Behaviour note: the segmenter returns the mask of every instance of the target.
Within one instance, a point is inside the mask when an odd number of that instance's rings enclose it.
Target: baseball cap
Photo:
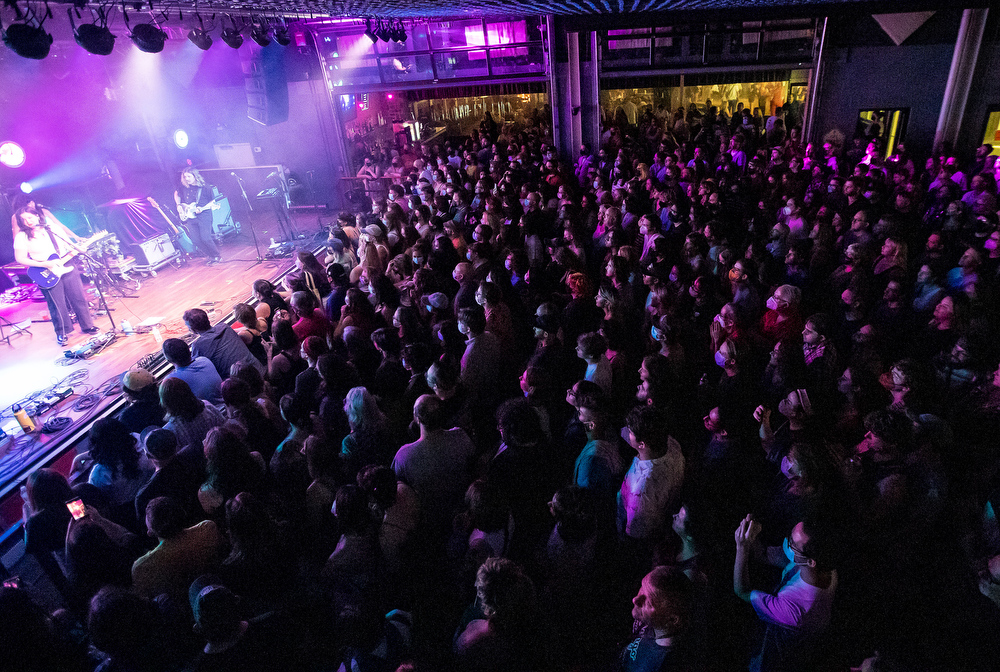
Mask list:
[[[149,371],[141,368],[133,368],[126,372],[122,380],[123,387],[132,392],[137,392],[150,385],[155,384],[155,379]]]

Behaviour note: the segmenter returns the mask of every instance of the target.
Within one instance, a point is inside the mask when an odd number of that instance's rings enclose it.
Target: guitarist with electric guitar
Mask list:
[[[74,311],[81,329],[85,334],[93,334],[98,332],[91,315],[79,271],[69,263],[79,252],[84,252],[87,241],[81,239],[55,218],[47,215],[45,210],[29,205],[18,209],[15,214],[16,229],[13,247],[17,262],[27,267],[29,273],[35,280],[46,299],[59,345],[64,347],[68,342],[68,335],[73,332],[73,323],[69,313],[69,307]]]
[[[188,224],[191,237],[199,249],[209,257],[208,266],[221,262],[221,254],[214,240],[213,219],[212,211],[221,207],[218,202],[223,196],[214,197],[212,187],[207,184],[197,169],[189,167],[184,169],[180,175],[180,188],[176,190],[174,196],[178,213],[182,221]]]

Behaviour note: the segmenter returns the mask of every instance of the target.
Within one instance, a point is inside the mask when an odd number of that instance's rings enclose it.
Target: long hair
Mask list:
[[[348,391],[345,400],[345,411],[349,424],[353,431],[368,434],[375,434],[381,426],[382,428],[386,420],[385,416],[378,407],[375,397],[364,387],[355,387]]]
[[[180,175],[182,176],[186,173],[191,174],[195,179],[194,186],[201,187],[206,187],[206,182],[197,169],[188,167],[181,171]]]
[[[29,227],[23,220],[22,215],[26,213],[33,214],[38,217],[40,226],[44,226],[46,222],[44,212],[36,207],[25,206],[15,211],[16,230],[15,228],[14,235],[19,231],[26,233],[28,238],[32,240],[37,232],[37,227]]]

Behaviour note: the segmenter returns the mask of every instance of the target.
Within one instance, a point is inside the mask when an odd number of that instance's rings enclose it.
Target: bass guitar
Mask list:
[[[204,205],[199,206],[194,203],[182,203],[178,204],[178,213],[182,222],[195,218],[199,214],[209,209],[217,209],[220,207],[217,203],[227,197],[220,194]]]
[[[189,255],[195,253],[195,245],[191,240],[187,231],[182,227],[177,227],[153,197],[147,197],[147,201],[161,214],[166,221],[175,241],[182,251]]]
[[[105,232],[99,232],[84,241],[81,245],[74,245],[64,241],[66,245],[73,249],[62,255],[54,253],[47,260],[60,262],[51,268],[28,266],[26,270],[28,275],[36,285],[43,289],[50,289],[57,285],[63,275],[73,270],[73,266],[66,265],[67,262],[80,253],[84,253],[91,244],[109,235]]]

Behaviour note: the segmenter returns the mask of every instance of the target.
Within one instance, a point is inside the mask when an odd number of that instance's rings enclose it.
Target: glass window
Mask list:
[[[434,54],[438,78],[473,77],[488,76],[487,54],[486,50],[474,50]]]
[[[609,30],[607,48],[604,54],[604,61],[620,65],[644,63],[648,65],[650,52],[650,28],[638,29]]]
[[[499,49],[491,50],[490,55],[494,75],[522,74],[544,72],[545,65],[544,54],[541,44],[517,49]]]
[[[487,23],[486,28],[487,43],[490,45],[501,45],[517,43],[522,43],[528,41],[526,21],[509,21],[503,22]]]
[[[418,55],[410,56],[398,55],[391,57],[384,57],[380,59],[383,75],[387,83],[404,83],[410,81],[419,81],[433,79],[433,71],[431,65],[431,59],[429,55]]]
[[[431,41],[433,49],[473,46],[486,46],[481,20],[463,20],[461,21],[436,22],[430,23]]]

